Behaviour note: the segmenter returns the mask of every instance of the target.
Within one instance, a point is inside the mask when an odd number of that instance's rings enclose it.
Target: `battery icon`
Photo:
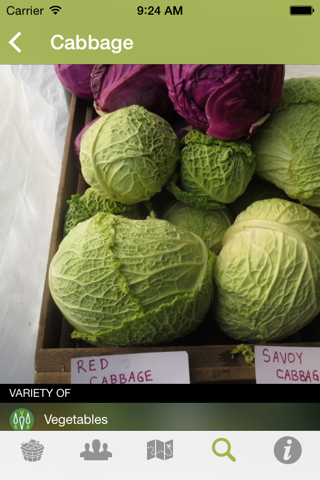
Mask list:
[[[312,15],[314,11],[314,8],[311,6],[290,6],[290,15]]]

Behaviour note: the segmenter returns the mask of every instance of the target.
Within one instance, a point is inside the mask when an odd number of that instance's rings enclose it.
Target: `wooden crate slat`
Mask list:
[[[70,384],[71,380],[71,376],[70,372],[62,373],[64,372],[55,372],[53,373],[36,373],[34,377],[34,383],[37,384]]]
[[[62,238],[63,232],[63,219],[68,206],[67,201],[70,197],[70,192],[75,192],[78,179],[78,174],[75,161],[74,142],[74,138],[84,126],[84,117],[86,109],[86,104],[73,96],[71,101],[70,110],[61,169],[60,179],[58,188],[56,205],[53,222],[53,226],[49,250],[47,271],[43,294],[42,304],[36,348],[36,356],[39,349],[45,346],[53,346],[59,343],[62,317],[50,294],[48,283],[48,271],[51,260],[56,252]]]
[[[232,360],[231,351],[236,348],[236,345],[212,345],[208,346],[191,346],[149,347],[142,347],[104,348],[97,348],[93,347],[72,349],[73,348],[41,349],[38,354],[37,372],[70,371],[71,358],[94,356],[124,354],[155,352],[187,351],[189,358],[189,363],[191,368],[215,368],[226,367],[230,368],[242,366],[247,366],[243,354],[235,355]],[[307,343],[300,343],[294,344],[294,346],[309,347],[320,347],[320,342],[309,342]],[[293,346],[287,343],[285,344],[273,344],[272,346]],[[255,345],[250,345],[253,349]],[[266,347],[271,346],[269,343]]]

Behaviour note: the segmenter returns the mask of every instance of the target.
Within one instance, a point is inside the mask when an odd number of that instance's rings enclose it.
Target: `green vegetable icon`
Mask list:
[[[10,425],[13,430],[20,431],[27,431],[31,430],[34,424],[34,417],[32,413],[28,410],[26,409],[20,408],[18,409],[17,409],[13,412],[12,413],[10,417]]]

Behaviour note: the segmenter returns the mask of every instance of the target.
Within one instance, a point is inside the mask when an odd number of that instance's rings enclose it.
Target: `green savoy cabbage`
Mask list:
[[[228,208],[234,218],[247,208],[249,206],[256,201],[267,199],[276,198],[280,198],[285,199],[290,201],[290,198],[286,195],[284,191],[275,186],[274,184],[260,178],[256,175],[253,175],[252,179],[244,193],[234,202],[230,204],[228,204]]]
[[[208,248],[216,254],[218,254],[222,246],[222,237],[227,229],[233,221],[232,217],[226,208],[217,210],[207,211],[188,206],[181,202],[176,201],[168,207],[162,218],[174,224],[182,227],[196,234],[203,239]]]
[[[216,287],[213,309],[215,318],[223,331],[231,337],[240,341],[261,343],[279,340],[299,330],[311,321],[320,312],[320,218],[306,207],[287,200],[273,198],[255,202],[237,217],[234,223],[226,232],[223,238],[223,247],[214,266],[214,280]]]
[[[175,170],[180,159],[180,148],[178,139],[168,122],[156,115],[137,105],[132,105],[105,115],[93,124],[84,134],[81,142],[80,159],[83,175],[87,183],[104,197],[129,205],[149,200],[156,193],[167,183]]]
[[[82,196],[78,195],[72,195],[71,200],[68,201],[69,207],[66,213],[64,229],[64,235],[68,234],[70,230],[76,226],[80,222],[87,220],[96,214],[101,212],[108,213],[119,214],[128,218],[137,219],[144,219],[150,212],[143,204],[129,205],[125,205],[103,197],[95,190],[89,187]]]
[[[225,204],[212,199],[212,198],[197,196],[182,189],[181,186],[180,176],[178,172],[175,172],[166,186],[166,190],[170,192],[174,196],[176,200],[184,203],[185,205],[207,211],[211,211],[215,209],[225,209]]]
[[[165,343],[188,334],[202,322],[213,300],[212,268],[215,257],[198,236],[166,221],[149,218],[145,220],[134,220],[111,214],[99,213],[90,219],[80,223],[68,233],[61,243],[50,265],[49,274],[49,287],[54,300],[66,318],[75,327],[72,338],[81,338],[94,345],[101,346],[127,346]]]
[[[288,196],[299,201],[304,204],[317,207],[320,205],[320,78],[314,77],[307,78],[293,78],[285,81],[281,99],[275,108],[273,113],[270,117],[254,134],[250,140],[257,164],[256,172],[260,177],[273,183],[286,192]]]
[[[196,197],[204,198],[209,201],[213,201],[227,204],[236,200],[245,190],[253,175],[255,168],[255,162],[250,144],[244,141],[225,141],[219,140],[204,134],[197,130],[193,130],[184,137],[181,142],[184,146],[181,153],[181,167],[180,172],[182,189]]]

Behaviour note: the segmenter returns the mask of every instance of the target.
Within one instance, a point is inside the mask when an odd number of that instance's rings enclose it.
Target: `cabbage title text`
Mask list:
[[[69,38],[65,39],[62,35],[56,33],[51,39],[51,47],[56,50],[66,49],[67,50],[95,50],[99,49],[104,50],[109,50],[113,53],[119,53],[123,50],[131,50],[133,47],[133,41],[130,39],[121,40],[123,39],[112,39],[112,40],[105,38],[98,40],[90,35],[85,39],[76,34],[76,38]]]

